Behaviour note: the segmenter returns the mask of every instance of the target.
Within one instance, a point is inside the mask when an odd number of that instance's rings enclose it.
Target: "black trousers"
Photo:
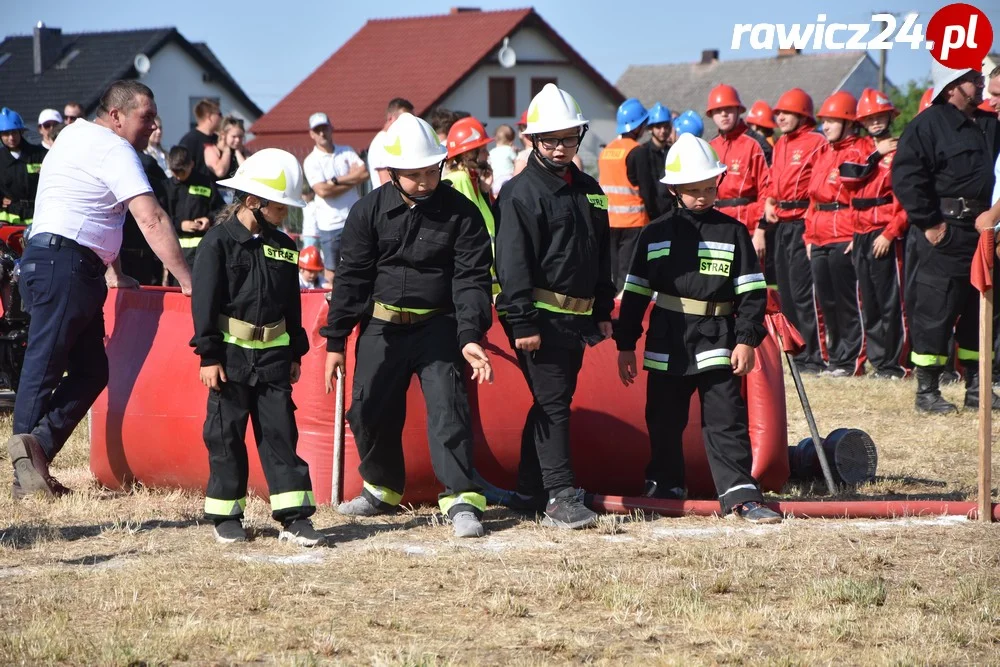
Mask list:
[[[526,419],[522,435],[517,491],[527,495],[540,495],[544,492],[552,493],[566,487],[573,487],[575,482],[571,462],[570,435],[571,404],[584,356],[584,342],[580,342],[578,346],[561,346],[547,343],[543,340],[542,347],[533,353],[516,350],[518,361],[534,400]]]
[[[682,435],[688,421],[688,412],[692,393],[697,389],[701,403],[702,434],[710,467],[723,510],[728,513],[734,506],[751,501],[763,501],[759,487],[751,475],[752,455],[748,430],[747,405],[741,394],[741,379],[733,375],[731,369],[719,369],[691,375],[679,376],[652,371],[648,372],[647,388],[646,419],[651,445],[651,459],[646,471],[646,479],[656,481],[659,489],[685,488]]]
[[[616,294],[623,290],[626,277],[630,268],[637,241],[643,227],[618,228],[612,227],[610,231],[611,261],[612,278],[615,284]]]
[[[862,321],[865,334],[866,357],[876,371],[901,377],[905,375],[903,354],[905,342],[905,333],[902,308],[901,279],[897,252],[901,250],[899,242],[893,241],[887,254],[879,259],[872,255],[872,246],[875,239],[881,235],[881,229],[863,234],[854,234],[852,256],[860,294]]]
[[[828,370],[844,370],[853,375],[861,374],[864,364],[864,338],[858,301],[857,281],[851,252],[847,252],[848,241],[812,247],[810,261],[816,296],[821,309],[827,338],[829,358]]]
[[[459,511],[481,512],[486,503],[473,479],[473,441],[469,401],[462,374],[465,364],[458,347],[455,319],[448,316],[438,316],[417,325],[371,326],[358,338],[351,404],[347,416],[357,444],[360,460],[359,470],[365,484],[363,493],[380,507],[397,506],[405,488],[405,465],[401,437],[406,415],[406,393],[414,373],[418,377],[426,404],[428,437],[432,466],[445,491],[440,497],[441,510],[452,516]]]
[[[163,270],[163,264],[150,249],[129,249],[123,247],[120,256],[121,270],[127,275],[136,279],[143,286],[162,286]]]
[[[912,226],[908,232],[906,249],[907,265],[907,289],[904,296],[912,344],[911,358],[915,366],[944,366],[947,362],[952,331],[958,347],[957,357],[967,366],[978,358],[978,339],[979,309],[977,292],[970,282],[970,271],[979,236],[970,223],[966,226],[948,222],[945,236],[937,246],[932,246],[921,229]]]
[[[818,335],[818,326],[813,287],[813,278],[809,259],[806,254],[803,238],[805,227],[804,220],[778,223],[775,244],[776,249],[775,269],[778,288],[783,313],[788,320],[800,333],[805,343],[805,349],[794,358],[798,366],[818,370],[825,366],[822,358]]]
[[[29,242],[21,259],[20,289],[24,308],[31,318],[19,388],[16,394],[13,421],[13,434],[31,434],[37,437],[48,459],[54,458],[108,383],[109,372],[104,343],[105,332],[103,310],[106,297],[105,267],[94,253],[69,246],[52,247]]]
[[[311,516],[316,510],[307,463],[296,454],[298,433],[294,413],[290,382],[259,382],[253,383],[223,382],[220,391],[209,391],[203,435],[209,454],[210,475],[206,491],[205,513],[208,518],[217,521],[242,517],[245,506],[249,469],[245,437],[248,419],[252,425],[264,474],[268,485],[272,515],[275,520],[286,522]]]
[[[768,286],[776,286],[777,282],[775,260],[777,254],[776,241],[778,225],[770,224],[765,230],[765,254],[763,270],[765,276],[765,280]]]

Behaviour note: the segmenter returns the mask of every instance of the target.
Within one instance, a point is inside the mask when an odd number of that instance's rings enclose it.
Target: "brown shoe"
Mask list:
[[[24,495],[31,495],[39,493],[49,497],[64,495],[67,490],[52,478],[48,470],[48,461],[36,437],[28,434],[13,435],[6,444],[14,467],[15,483]]]

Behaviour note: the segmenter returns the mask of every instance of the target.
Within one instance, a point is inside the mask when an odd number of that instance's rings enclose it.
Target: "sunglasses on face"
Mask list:
[[[578,134],[570,137],[539,137],[538,141],[542,146],[548,150],[553,150],[561,145],[567,148],[574,148],[579,146],[581,138]]]
[[[51,129],[57,125],[59,123],[53,122],[55,121],[51,121],[42,124],[41,127],[46,130]]]
[[[64,120],[67,124],[71,123],[80,118],[79,116],[72,116],[66,115],[68,116],[64,116]]]

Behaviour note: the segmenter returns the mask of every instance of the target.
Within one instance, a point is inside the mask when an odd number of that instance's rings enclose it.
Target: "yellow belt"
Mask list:
[[[713,302],[673,296],[659,293],[655,302],[655,306],[669,311],[692,315],[707,316],[724,316],[733,313],[733,304],[729,302]]]
[[[397,310],[391,309],[383,304],[375,302],[372,317],[375,319],[387,322],[393,324],[415,324],[429,319],[443,312],[443,309],[432,309],[426,312],[414,312],[410,310]]]
[[[220,315],[217,323],[221,331],[237,338],[249,341],[258,341],[266,343],[276,340],[286,332],[286,324],[284,318],[272,324],[259,326],[240,320],[223,315]]]
[[[573,313],[586,314],[591,311],[595,300],[594,298],[584,298],[574,297],[539,288],[534,288],[532,296],[534,301],[551,306],[555,307],[561,310]]]

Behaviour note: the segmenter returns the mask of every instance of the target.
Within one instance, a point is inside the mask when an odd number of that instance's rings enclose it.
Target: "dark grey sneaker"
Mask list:
[[[215,524],[214,531],[216,541],[223,544],[228,544],[247,541],[247,535],[240,519],[230,519]]]
[[[546,510],[547,498],[543,495],[528,495],[515,492],[508,499],[505,504],[509,509],[518,512],[531,515],[542,513]]]
[[[338,507],[338,512],[343,515],[354,516],[364,516],[368,517],[377,515],[382,513],[376,506],[372,504],[368,498],[362,494],[348,502],[341,503]]]
[[[660,488],[659,484],[653,480],[646,480],[643,497],[658,499],[681,500],[686,499],[686,491],[683,487],[664,488]]]
[[[453,526],[453,532],[455,537],[464,538],[478,538],[484,536],[484,529],[480,521],[472,511],[459,511],[451,519]]]
[[[287,541],[299,546],[310,547],[316,546],[325,542],[326,536],[315,529],[311,521],[307,519],[299,519],[285,524],[279,534],[279,541]]]
[[[757,524],[774,524],[781,523],[783,519],[782,515],[772,510],[762,503],[755,501],[751,501],[735,506],[731,512],[731,516],[735,516],[743,519],[750,523]]]
[[[547,526],[568,529],[580,529],[590,527],[596,524],[598,515],[584,505],[584,490],[570,487],[562,490],[549,500],[545,510],[545,515],[542,524]]]

